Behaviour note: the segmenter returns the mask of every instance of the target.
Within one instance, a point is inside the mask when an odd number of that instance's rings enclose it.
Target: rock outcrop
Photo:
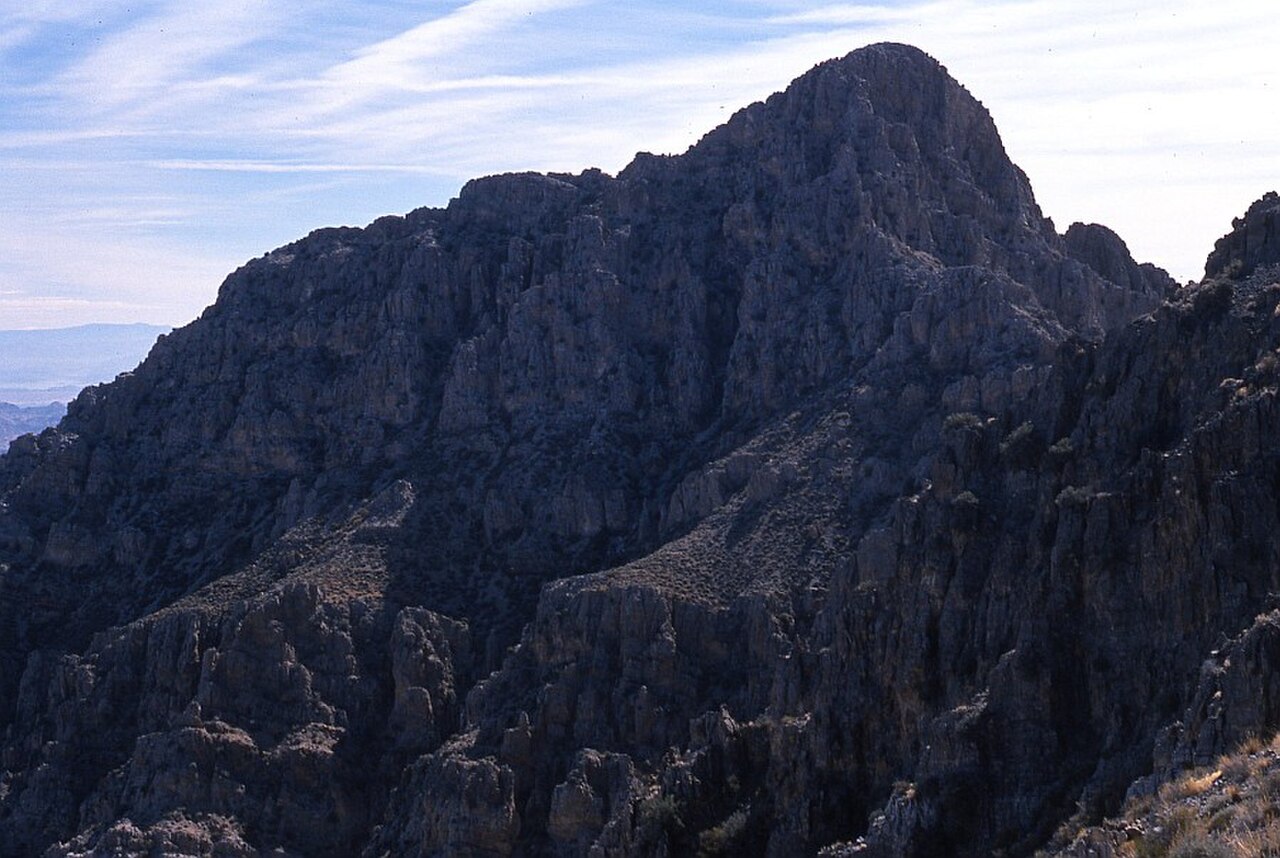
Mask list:
[[[1253,203],[1243,217],[1233,220],[1233,231],[1217,242],[1206,263],[1206,278],[1225,276],[1245,278],[1253,274],[1260,268],[1280,266],[1280,195],[1272,191]]]
[[[503,175],[470,182],[449,206],[313,234],[235,271],[200,320],[163,338],[137,371],[81,394],[58,427],[15,441],[0,466],[0,854],[572,855],[1029,853],[1072,813],[1105,814],[1192,728],[1213,748],[1275,712],[1237,704],[1227,718],[1205,701],[1201,661],[1251,624],[1277,585],[1279,289],[1270,276],[1265,197],[1210,260],[1214,278],[1182,290],[1097,224],[1056,233],[1004,151],[988,113],[932,59],[905,45],[876,45],[822,65],[677,156],[641,155],[619,175]],[[1270,651],[1261,642],[1246,674],[1221,673],[1222,689],[1270,688]]]

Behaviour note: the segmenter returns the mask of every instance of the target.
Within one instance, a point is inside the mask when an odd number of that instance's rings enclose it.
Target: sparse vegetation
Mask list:
[[[730,814],[723,822],[701,833],[698,839],[699,855],[708,858],[715,856],[728,856],[736,853],[736,847],[747,829],[748,817],[746,810],[740,809]]]
[[[1236,858],[1237,854],[1234,849],[1220,841],[1201,837],[1190,837],[1177,842],[1169,852],[1169,858]]]
[[[1009,433],[1000,444],[999,449],[1000,456],[1015,468],[1028,468],[1034,465],[1039,455],[1039,451],[1043,449],[1043,442],[1037,437],[1032,423],[1027,421],[1020,424]]]
[[[1058,459],[1065,459],[1070,457],[1075,451],[1074,445],[1069,437],[1063,437],[1050,446],[1047,452],[1050,457]]]
[[[1087,487],[1075,486],[1068,486],[1057,494],[1055,502],[1058,507],[1081,507],[1086,506],[1096,497],[1096,493]]]
[[[1222,777],[1223,771],[1219,769],[1194,776],[1189,776],[1167,784],[1161,790],[1161,799],[1167,802],[1175,801],[1179,799],[1201,795],[1218,781]]]
[[[684,828],[681,816],[682,808],[678,799],[669,795],[659,794],[643,800],[640,805],[638,811],[639,823],[642,830],[653,832],[660,832],[670,835],[680,831]]]
[[[1217,760],[1214,766],[1191,771],[1162,785],[1155,794],[1129,800],[1121,818],[1075,832],[1074,836],[1059,834],[1059,843],[1072,842],[1071,854],[1110,854],[1135,858],[1258,858],[1280,854],[1280,741],[1251,737]]]
[[[971,412],[957,412],[949,414],[944,420],[943,427],[946,431],[966,430],[977,430],[982,428],[983,422],[982,418]]]

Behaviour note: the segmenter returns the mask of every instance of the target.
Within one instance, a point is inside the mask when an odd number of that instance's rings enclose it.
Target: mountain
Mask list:
[[[9,442],[20,435],[40,431],[57,423],[65,413],[65,407],[60,403],[55,402],[40,406],[32,406],[26,407],[0,402],[0,448],[6,448]]]
[[[1268,629],[1257,627],[1278,585],[1280,262],[1272,196],[1262,198],[1215,249],[1205,283],[1181,289],[1103,226],[1076,224],[1059,235],[1006,155],[988,112],[927,55],[884,43],[823,64],[674,157],[641,154],[620,174],[501,175],[469,182],[448,206],[312,234],[234,271],[201,319],[162,338],[135,372],[80,393],[57,429],[17,440],[0,466],[0,854],[357,855],[1030,854],[1067,821],[1082,827],[1243,735],[1276,728]]]
[[[144,357],[160,335],[169,332],[169,328],[143,324],[96,324],[67,328],[40,330],[0,330],[0,401],[22,406],[46,405],[52,401],[68,402],[86,386],[111,380],[120,373],[133,368]]]

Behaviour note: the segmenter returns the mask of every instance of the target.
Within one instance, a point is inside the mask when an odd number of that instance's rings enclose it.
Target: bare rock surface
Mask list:
[[[1248,277],[1260,268],[1280,266],[1280,195],[1271,190],[1251,205],[1243,217],[1233,220],[1233,230],[1217,242],[1206,263],[1206,278],[1223,276]]]
[[[0,855],[353,855],[970,855],[1031,853],[1068,816],[1111,813],[1135,780],[1208,753],[1247,729],[1272,729],[1273,635],[1258,616],[1277,582],[1280,338],[1265,197],[1214,253],[1207,282],[1180,290],[1103,226],[1075,224],[1062,236],[1041,213],[982,105],[920,51],[878,44],[821,65],[676,156],[641,155],[620,174],[499,175],[469,182],[449,206],[311,234],[233,272],[201,319],[163,338],[137,371],[81,394],[58,427],[18,439],[0,461]]]

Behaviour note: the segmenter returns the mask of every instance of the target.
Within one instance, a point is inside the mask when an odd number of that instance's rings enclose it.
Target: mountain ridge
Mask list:
[[[0,400],[20,406],[44,406],[54,401],[68,402],[85,387],[109,381],[121,372],[131,369],[143,358],[159,336],[168,332],[172,328],[142,324],[96,324],[67,328],[0,331]]]
[[[896,855],[1029,853],[1078,807],[1105,813],[1151,765],[1157,736],[1195,699],[1195,672],[1217,636],[1244,629],[1275,576],[1273,465],[1275,306],[1253,208],[1222,248],[1221,277],[1182,291],[1103,226],[1075,224],[1059,237],[1006,153],[988,113],[932,59],[907,45],[875,45],[821,65],[772,98],[744,109],[681,156],[641,155],[617,176],[512,174],[470,181],[449,206],[315,233],[238,268],[199,320],[163,338],[136,372],[81,393],[58,428],[18,440],[0,462],[0,690],[4,737],[0,854],[118,852],[356,854],[811,854],[822,847]],[[1149,616],[1177,618],[1152,633]]]

